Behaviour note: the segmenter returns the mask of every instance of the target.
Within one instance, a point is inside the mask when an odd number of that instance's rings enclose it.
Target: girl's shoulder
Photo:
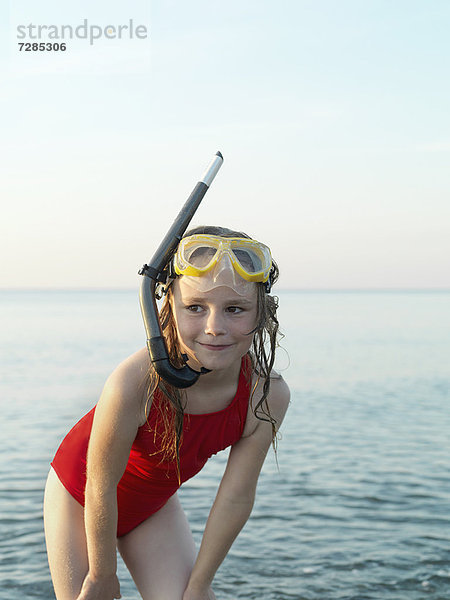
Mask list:
[[[284,418],[290,403],[290,388],[282,376],[274,371],[272,371],[271,382],[271,387],[268,401],[269,407],[278,423],[281,424]]]
[[[150,361],[147,350],[146,348],[142,348],[122,361],[113,371],[108,378],[106,384],[119,387],[125,389],[129,387],[131,391],[142,384],[142,382],[147,377],[150,366]]]
[[[135,410],[143,410],[143,415],[145,412],[145,402],[147,397],[148,383],[148,376],[150,368],[150,361],[147,349],[142,348],[121,362],[111,373],[105,383],[102,394],[102,398],[109,400],[109,402],[122,405]]]
[[[290,400],[290,390],[288,385],[281,374],[272,369],[270,379],[270,391],[267,400],[270,408],[281,410],[284,414],[289,404]],[[254,396],[257,402],[259,401],[263,394],[264,379],[255,373],[253,375]]]
[[[267,404],[270,414],[276,420],[276,429],[278,430],[284,418],[290,403],[290,391],[287,384],[281,375],[274,371],[271,371],[270,388],[267,400]],[[255,374],[253,376],[253,387],[254,391],[251,397],[247,413],[247,418],[244,430],[243,437],[246,437],[254,433],[258,427],[264,427],[264,422],[257,418],[254,412],[255,407],[257,407],[263,396],[263,391],[264,379]],[[263,401],[263,411],[265,409]]]

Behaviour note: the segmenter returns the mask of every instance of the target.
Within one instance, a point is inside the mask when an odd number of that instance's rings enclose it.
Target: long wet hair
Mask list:
[[[267,293],[264,283],[256,283],[257,287],[257,318],[256,327],[248,334],[253,336],[252,346],[248,353],[251,361],[251,371],[248,375],[251,380],[254,373],[258,377],[251,391],[250,405],[256,417],[271,424],[272,428],[272,443],[276,451],[277,422],[271,415],[268,402],[271,380],[275,377],[272,372],[279,335],[279,324],[277,318],[278,298]],[[179,474],[179,451],[183,434],[184,392],[161,379],[151,366],[148,376],[146,414],[148,414],[148,407],[156,389],[161,391],[160,413],[164,423],[165,433],[161,448],[162,460],[176,460]],[[174,367],[180,367],[185,363],[179,347],[177,331],[172,307],[173,290],[168,284],[160,312],[161,327],[165,338],[170,359]],[[247,234],[222,227],[210,226],[201,226],[189,230],[183,237],[200,234],[251,239]],[[277,264],[272,260],[270,279],[272,285],[277,281],[279,273]],[[262,396],[255,404],[253,400],[257,385],[262,380]]]

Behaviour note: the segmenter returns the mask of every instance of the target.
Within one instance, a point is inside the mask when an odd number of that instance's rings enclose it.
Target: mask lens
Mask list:
[[[186,249],[185,254],[185,261],[189,264],[199,269],[204,269],[208,267],[216,255],[217,249],[210,246],[196,244],[196,245]]]
[[[252,274],[259,272],[263,270],[262,266],[261,257],[257,253],[250,249],[234,249],[233,252],[234,256],[241,266],[245,272]]]
[[[268,276],[272,262],[270,251],[267,247],[262,244],[251,241],[250,243],[240,243],[236,240],[233,240],[232,247],[233,255],[243,271],[250,275],[260,276],[261,273],[264,277]]]

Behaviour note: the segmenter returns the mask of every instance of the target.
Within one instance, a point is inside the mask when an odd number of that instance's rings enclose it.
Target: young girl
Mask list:
[[[211,226],[190,231],[180,243],[170,266],[173,279],[168,283],[160,318],[172,363],[181,366],[186,358],[191,368],[210,370],[184,391],[172,387],[158,377],[150,362],[147,349],[142,349],[121,363],[107,380],[97,406],[80,420],[64,439],[52,463],[45,491],[44,514],[48,559],[57,600],[110,600],[121,597],[116,570],[116,545],[119,550],[144,600],[210,600],[216,598],[211,585],[216,572],[252,511],[258,477],[266,455],[288,408],[289,392],[285,381],[272,370],[277,334],[276,299],[268,294],[279,273],[267,247],[241,233]],[[208,519],[198,554],[176,491],[182,483],[200,471],[209,457],[230,445],[232,450]]]

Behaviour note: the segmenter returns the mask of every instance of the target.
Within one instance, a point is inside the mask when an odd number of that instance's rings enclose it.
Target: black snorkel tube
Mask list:
[[[182,237],[223,162],[223,155],[218,151],[185,203],[148,265],[146,263],[139,272],[143,277],[140,292],[140,305],[147,337],[147,346],[152,364],[160,377],[173,386],[179,388],[186,388],[192,386],[202,373],[209,371],[202,368],[201,372],[195,371],[186,364],[180,368],[176,368],[171,364],[160,324],[155,292],[158,283],[165,283],[167,278],[167,267]]]

